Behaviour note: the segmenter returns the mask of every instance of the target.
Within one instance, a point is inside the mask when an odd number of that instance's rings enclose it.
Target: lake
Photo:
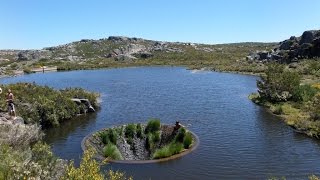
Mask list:
[[[143,123],[152,118],[159,118],[164,123],[173,124],[178,120],[199,136],[200,144],[196,150],[185,156],[176,160],[153,164],[109,164],[103,168],[123,171],[137,179],[264,179],[275,176],[280,177],[284,176],[290,179],[305,179],[312,174],[320,174],[320,142],[301,134],[296,133],[289,127],[284,124],[281,119],[271,114],[267,110],[252,103],[248,98],[249,94],[256,91],[256,77],[254,76],[204,71],[197,71],[187,70],[182,67],[139,67],[132,68],[73,71],[67,72],[41,73],[0,79],[1,83],[31,82],[56,88],[81,87],[101,94],[101,107],[99,111],[86,117],[79,117],[65,123],[60,127],[47,130],[45,140],[52,148],[55,154],[62,158],[73,159],[78,163],[82,153],[80,145],[83,138],[91,132],[107,127],[129,123]]]

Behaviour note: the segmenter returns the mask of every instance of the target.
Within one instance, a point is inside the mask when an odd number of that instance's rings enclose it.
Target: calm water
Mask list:
[[[264,179],[274,176],[285,176],[289,179],[306,179],[308,175],[320,173],[320,142],[294,132],[277,118],[262,108],[252,103],[247,97],[249,93],[256,91],[256,77],[251,76],[211,72],[196,72],[177,67],[142,67],[140,68],[128,68],[105,70],[96,70],[35,74],[5,79],[1,79],[1,83],[26,82],[35,82],[42,85],[47,85],[55,88],[78,87],[101,93],[101,111],[86,118],[81,118],[65,123],[58,129],[52,129],[48,131],[45,141],[51,145],[55,153],[62,158],[73,159],[78,162],[82,152],[80,145],[82,139],[89,133],[107,127],[132,122],[144,122],[153,117],[159,118],[166,123],[173,123],[178,119],[200,137],[200,145],[197,150],[177,160],[155,164],[136,165],[111,164],[104,168],[123,171],[137,179]]]

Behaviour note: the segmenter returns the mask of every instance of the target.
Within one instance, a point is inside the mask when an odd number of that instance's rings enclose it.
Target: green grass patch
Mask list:
[[[118,135],[116,131],[117,130],[112,129],[108,129],[108,130],[101,132],[99,136],[100,136],[101,140],[104,144],[110,144],[108,143],[117,144],[117,141]]]
[[[184,138],[183,143],[185,149],[189,149],[190,145],[191,145],[193,140],[192,136],[190,132],[188,132]]]
[[[119,150],[116,146],[117,145],[111,144],[107,144],[104,148],[103,150],[105,158],[106,157],[108,157],[114,160],[123,160],[123,158]]]
[[[152,119],[148,121],[145,131],[146,135],[148,133],[152,133],[160,130],[161,124],[160,125],[160,120],[158,119]]]
[[[186,135],[186,129],[182,127],[181,127],[178,132],[176,136],[175,137],[175,141],[178,142],[182,143],[183,142]]]
[[[283,114],[283,112],[282,105],[280,104],[276,104],[270,107],[270,108],[272,112],[273,113],[277,115],[279,115]]]
[[[159,159],[169,157],[175,154],[177,154],[181,152],[184,148],[183,149],[183,144],[181,143],[172,143],[168,145],[167,145],[160,149],[156,150],[154,154],[153,155],[153,159]]]
[[[140,123],[138,123],[136,128],[137,132],[137,137],[139,138],[143,138],[143,134],[142,127]]]
[[[136,132],[136,125],[134,124],[128,124],[125,129],[125,136],[128,138],[134,138],[134,136]]]

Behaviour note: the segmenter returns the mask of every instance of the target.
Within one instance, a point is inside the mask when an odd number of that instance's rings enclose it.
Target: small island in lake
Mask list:
[[[160,124],[160,120],[156,119],[150,119],[147,124],[128,124],[104,129],[89,135],[83,140],[82,147],[84,150],[88,148],[93,148],[97,151],[99,156],[115,162],[119,162],[119,160],[125,160],[122,162],[131,162],[135,161],[150,162],[156,162],[157,160],[165,158],[167,160],[182,156],[195,149],[199,141],[195,134],[184,127],[178,122],[173,125]]]

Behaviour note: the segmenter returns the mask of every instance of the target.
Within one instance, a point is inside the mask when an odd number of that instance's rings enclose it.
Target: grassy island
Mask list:
[[[129,124],[106,129],[99,131],[84,139],[84,147],[94,147],[103,156],[111,160],[128,160],[132,161],[160,159],[170,157],[192,148],[197,142],[195,135],[179,124],[173,125],[161,125],[159,119],[150,119],[147,124]]]

